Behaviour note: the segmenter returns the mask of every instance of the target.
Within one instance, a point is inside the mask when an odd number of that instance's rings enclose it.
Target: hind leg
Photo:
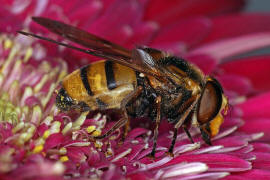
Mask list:
[[[124,126],[125,124],[124,131],[124,135],[123,133],[122,139],[126,139],[125,138],[128,132],[129,126],[129,119],[126,108],[127,103],[131,102],[132,101],[141,94],[141,93],[143,89],[141,86],[138,86],[137,89],[124,98],[122,102],[121,103],[121,109],[123,113],[123,117],[115,123],[113,127],[112,127],[106,132],[102,135],[95,137],[92,138],[96,139],[103,139],[109,136],[118,129]]]

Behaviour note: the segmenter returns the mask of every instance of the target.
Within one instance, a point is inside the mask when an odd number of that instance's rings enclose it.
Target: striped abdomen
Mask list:
[[[105,109],[120,108],[121,101],[130,93],[135,89],[137,84],[136,75],[135,71],[125,66],[115,63],[111,61],[100,61],[83,67],[75,71],[64,78],[62,84],[67,93],[74,101],[78,102],[84,102],[89,106],[91,110],[101,109]]]

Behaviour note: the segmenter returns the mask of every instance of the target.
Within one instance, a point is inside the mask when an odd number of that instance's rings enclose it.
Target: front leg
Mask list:
[[[150,155],[150,157],[154,158],[155,156],[156,146],[157,144],[158,130],[160,124],[161,116],[161,96],[157,96],[155,100],[156,107],[157,111],[157,114],[155,122],[154,136],[153,145],[152,151]]]
[[[173,137],[168,153],[170,156],[174,156],[173,151],[175,144],[178,132],[179,127],[181,127],[190,113],[191,113],[193,109],[197,103],[199,98],[198,96],[194,97],[191,98],[193,98],[193,102],[192,103],[184,112],[181,117],[175,125],[174,128],[174,132]],[[189,132],[188,135],[189,136],[190,136]],[[185,131],[185,126],[184,129]]]

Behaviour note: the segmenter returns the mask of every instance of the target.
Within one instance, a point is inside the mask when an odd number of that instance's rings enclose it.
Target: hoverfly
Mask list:
[[[124,127],[124,131],[123,137],[126,137],[129,127],[130,117],[147,116],[155,122],[153,142],[153,147],[150,155],[154,157],[157,141],[159,124],[162,118],[167,118],[168,122],[174,124],[173,133],[173,138],[168,153],[172,155],[179,127],[183,129],[193,144],[193,141],[187,126],[191,123],[199,127],[203,139],[207,144],[211,145],[211,137],[217,134],[223,121],[222,110],[225,115],[228,107],[228,99],[224,96],[222,87],[218,81],[212,77],[206,76],[194,65],[181,58],[171,55],[159,50],[147,47],[140,47],[130,50],[72,26],[56,21],[40,17],[32,17],[33,21],[55,33],[86,48],[81,48],[36,35],[31,33],[19,31],[19,33],[48,41],[92,55],[106,59],[106,60],[95,62],[76,70],[64,78],[62,82],[62,86],[57,95],[56,100],[56,104],[59,109],[63,111],[68,111],[72,109],[78,109],[82,111],[87,111],[116,109],[122,111],[122,118],[116,122],[114,126],[102,135],[94,138],[101,139],[108,137],[118,128]]]

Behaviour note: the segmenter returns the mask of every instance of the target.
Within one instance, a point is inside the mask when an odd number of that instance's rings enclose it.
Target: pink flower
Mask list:
[[[270,45],[269,21],[270,14],[243,14],[239,12],[244,5],[244,0],[224,0],[220,1],[210,0],[191,2],[186,0],[167,2],[160,0],[155,1],[147,0],[133,1],[125,0],[103,1],[99,0],[87,1],[41,1],[19,0],[17,1],[4,1],[0,12],[8,16],[0,19],[0,30],[5,32],[0,35],[0,64],[1,68],[0,81],[1,90],[0,105],[0,179],[38,179],[91,178],[112,179],[121,178],[140,179],[216,179],[224,177],[228,179],[261,179],[270,177],[270,169],[269,122],[269,87],[269,55],[249,56],[247,52]],[[136,119],[123,145],[118,145],[121,130],[117,130],[110,138],[101,141],[89,142],[89,136],[96,136],[105,131],[115,123],[107,120],[105,116],[99,114],[90,119],[85,112],[79,115],[58,113],[54,103],[55,96],[53,92],[63,77],[68,73],[68,69],[73,70],[95,58],[61,47],[26,37],[14,35],[15,31],[24,28],[56,38],[31,21],[30,16],[43,16],[75,25],[129,48],[139,44],[162,49],[183,57],[197,65],[207,74],[214,75],[222,84],[232,106],[218,135],[213,138],[213,146],[205,145],[197,129],[191,129],[191,133],[196,143],[191,144],[183,132],[178,135],[174,152],[174,158],[165,155],[172,137],[170,126],[164,121],[159,132],[156,160],[152,160],[147,157],[152,148],[152,138],[150,129],[145,126],[139,127],[140,123],[150,122],[145,119]]]

